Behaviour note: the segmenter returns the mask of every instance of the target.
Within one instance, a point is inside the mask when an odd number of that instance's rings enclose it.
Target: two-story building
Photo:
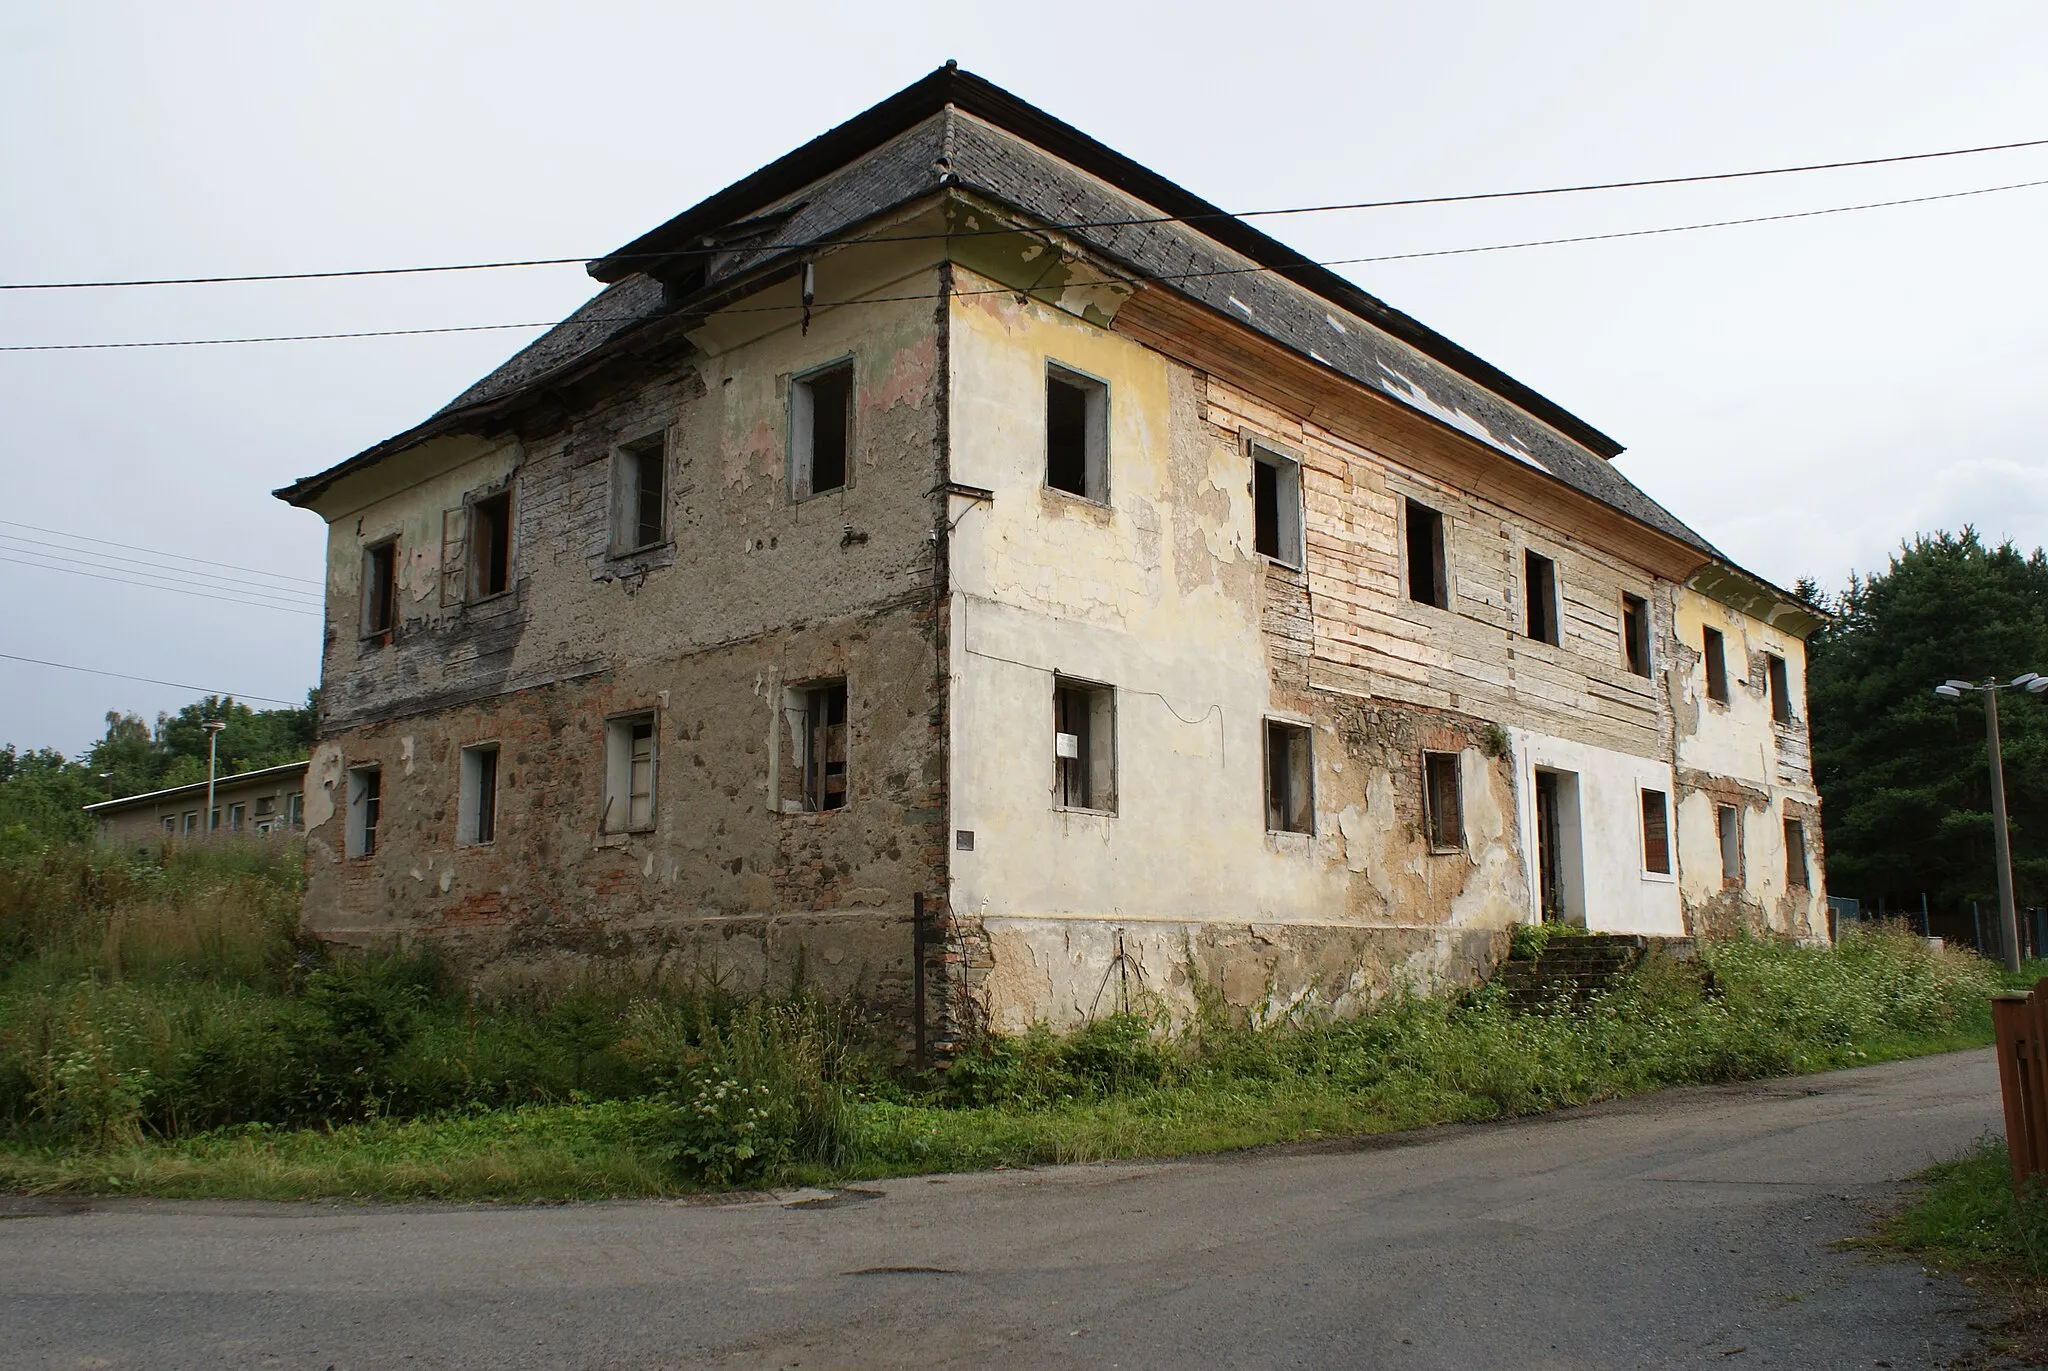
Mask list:
[[[308,926],[336,940],[437,937],[495,976],[553,975],[590,953],[711,968],[739,985],[811,980],[898,998],[909,984],[914,900],[931,910],[941,1027],[1072,1020],[1142,994],[1184,1011],[1203,982],[1252,1013],[1316,998],[1341,1010],[1387,988],[1481,974],[1518,921],[1549,918],[1656,936],[1741,926],[1824,937],[1816,807],[1806,767],[1801,638],[1815,617],[1729,562],[1616,469],[1614,440],[1406,315],[1053,117],[950,65],[591,265],[603,292],[425,423],[278,494],[329,523],[322,733],[307,781]],[[1732,806],[1739,830],[1732,869],[1711,826]],[[1734,664],[1716,695],[1706,628]]]

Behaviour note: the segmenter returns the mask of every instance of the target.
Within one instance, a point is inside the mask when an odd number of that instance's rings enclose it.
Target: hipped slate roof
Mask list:
[[[977,194],[1061,231],[1140,279],[1151,278],[1412,409],[1433,417],[1710,556],[1712,546],[1611,466],[1622,446],[1561,407],[1363,290],[1173,183],[1007,92],[950,64],[589,266],[607,288],[422,425],[277,493],[295,504],[312,499],[335,478],[429,437],[475,426],[529,389],[590,359],[652,319],[702,309],[799,261],[804,245],[844,238],[875,217],[953,186]],[[1171,223],[1120,222],[1165,216]]]

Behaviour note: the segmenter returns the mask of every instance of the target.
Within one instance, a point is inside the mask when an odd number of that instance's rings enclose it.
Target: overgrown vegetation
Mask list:
[[[1748,940],[1704,946],[1694,961],[1654,958],[1585,1005],[1519,1014],[1493,986],[1460,997],[1394,996],[1363,1017],[1340,1020],[1310,1012],[1255,1027],[1211,995],[1191,1024],[1174,1031],[1139,1013],[973,1043],[943,1075],[905,1077],[878,1019],[857,1003],[824,1003],[802,992],[744,999],[700,979],[597,969],[554,994],[505,1003],[475,1003],[430,955],[341,955],[297,935],[298,854],[255,844],[174,851],[163,865],[63,846],[0,864],[0,1187],[189,1194],[528,1197],[626,1194],[1194,1151],[1528,1113],[1668,1086],[1831,1068],[1988,1041],[1989,964],[1901,933],[1849,933],[1835,951]]]

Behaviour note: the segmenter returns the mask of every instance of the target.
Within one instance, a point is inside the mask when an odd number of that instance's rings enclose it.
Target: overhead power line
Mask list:
[[[111,573],[132,578],[147,576],[148,580],[135,583],[224,594],[266,607],[324,609],[324,600],[297,592],[273,591],[258,587],[211,581],[192,580],[174,574],[166,568],[138,569],[125,566],[108,566],[102,561],[56,555],[0,543],[0,553],[9,554],[15,559],[28,559],[24,564],[41,566],[50,570],[67,572],[77,568]]]
[[[1180,216],[1165,215],[1045,224],[1044,228],[1071,230],[1285,216],[1466,203],[1752,179],[1915,162],[2048,146],[2048,139],[2031,139],[1991,145],[1760,169],[1461,194],[1208,213]],[[726,243],[639,254],[593,254],[576,257],[543,257],[451,264],[206,276],[0,283],[0,291],[67,290],[249,283],[448,273],[582,264],[595,258],[651,261],[738,251],[810,250],[843,242],[894,242],[1008,233],[1013,229],[993,228],[981,230],[762,243]],[[323,336],[391,336],[391,333]],[[298,341],[265,339],[220,341]],[[462,330],[413,330],[424,333]]]
[[[1965,190],[1848,205],[1660,227],[1455,248],[1433,249],[1267,266],[1262,265],[1147,276],[1141,279],[1157,282],[1274,273],[1308,267],[1329,268],[1666,235],[1711,229],[1814,218],[1855,212],[1975,197],[2048,185],[2048,178]],[[445,334],[557,327],[571,319],[417,329],[369,330],[338,333],[100,343],[0,345],[0,353],[187,347]],[[921,293],[813,302],[812,310],[860,305],[935,300],[937,294]],[[799,304],[724,307],[717,313],[795,312]],[[577,323],[637,322],[657,316],[572,316]],[[953,291],[954,296],[1020,293],[1018,288],[1007,286]]]
[[[73,541],[89,543],[210,566],[325,588],[322,580],[216,561],[164,550],[151,548],[4,519],[0,519],[0,525],[27,530]]]
[[[91,668],[8,653],[0,652],[1,659],[70,671],[194,691],[202,694],[239,700],[253,700],[293,707],[299,706],[303,702],[277,698],[248,692],[221,691],[183,683]]]
[[[321,609],[299,608],[250,598],[213,594],[183,585],[174,585],[161,581],[139,580],[84,570],[76,570],[0,555],[0,562],[26,566],[41,570],[119,584],[153,589],[251,607],[256,607],[317,618],[324,617]]]
[[[173,565],[33,539],[0,531],[0,550],[88,567],[100,567],[112,562],[123,565],[107,568],[137,574],[163,573],[186,583],[227,591],[248,591],[284,601],[318,605],[324,602],[324,597],[318,593],[293,586],[275,586],[190,567]],[[68,556],[58,554],[84,554]]]

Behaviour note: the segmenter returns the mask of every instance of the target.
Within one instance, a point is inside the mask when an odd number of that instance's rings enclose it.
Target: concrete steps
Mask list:
[[[1509,1004],[1520,1012],[1534,1012],[1556,1003],[1580,1004],[1593,994],[1610,987],[1616,978],[1631,967],[1655,944],[1690,943],[1686,940],[1609,934],[1554,937],[1533,960],[1512,958],[1499,965],[1495,979],[1506,988]]]

